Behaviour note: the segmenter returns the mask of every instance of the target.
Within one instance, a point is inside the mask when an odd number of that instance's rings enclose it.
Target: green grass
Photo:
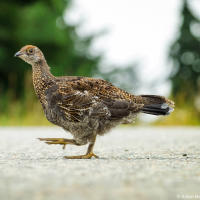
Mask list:
[[[31,102],[30,105],[26,105],[29,103],[27,102],[24,104],[18,101],[16,101],[11,103],[10,104],[8,110],[7,110],[0,114],[0,126],[47,126],[51,125],[51,123],[47,121],[43,112],[42,107],[39,102],[35,101],[36,102]]]
[[[9,91],[5,94],[1,95],[0,102],[0,126],[47,126],[51,125],[51,123],[47,121],[43,112],[42,107],[40,103],[36,97],[35,93],[33,89],[32,81],[31,72],[26,76],[25,84],[24,82],[25,88],[24,97],[20,99],[15,99],[11,91]]]

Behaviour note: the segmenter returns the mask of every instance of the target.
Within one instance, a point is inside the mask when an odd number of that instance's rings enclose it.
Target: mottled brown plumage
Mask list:
[[[74,139],[55,138],[39,138],[49,144],[61,144],[64,148],[66,144],[81,145],[89,144],[88,150],[86,155],[66,157],[67,158],[91,158],[92,156],[97,157],[93,152],[93,148],[97,135],[103,135],[111,129],[119,124],[126,123],[131,123],[139,112],[156,115],[168,115],[173,109],[174,103],[164,97],[152,95],[144,95],[136,96],[114,86],[105,80],[85,77],[66,76],[62,77],[56,77],[51,74],[47,63],[42,52],[36,46],[28,45],[15,54],[26,62],[32,65],[33,75],[33,83],[36,95],[37,95],[41,103],[47,119],[54,124],[59,126],[70,132],[73,135]]]

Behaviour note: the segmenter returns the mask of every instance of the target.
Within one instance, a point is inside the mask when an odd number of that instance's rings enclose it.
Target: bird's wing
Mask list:
[[[80,122],[82,121],[88,116],[100,118],[105,118],[109,117],[110,114],[106,106],[101,103],[97,98],[91,95],[87,92],[82,92],[78,90],[74,90],[74,89],[70,87],[54,85],[46,90],[46,97],[49,107],[51,110],[69,121],[74,122]]]
[[[106,105],[110,113],[110,119],[113,120],[119,120],[130,115],[130,113],[137,113],[143,106],[143,104],[140,104],[136,103],[135,98],[133,95],[121,89],[116,87],[110,83],[104,80],[100,79],[94,79],[90,78],[85,80],[85,84],[87,85],[88,90],[92,95],[97,97],[104,105]]]
[[[129,93],[114,86],[110,83],[101,79],[87,78],[82,77],[82,78],[77,80],[65,82],[64,84],[60,86],[60,92],[69,95],[70,93],[69,88],[73,88],[72,97],[73,101],[70,101],[75,107],[87,109],[91,108],[95,104],[98,108],[93,109],[92,113],[94,117],[95,116],[100,117],[100,115],[104,117],[108,117],[109,112],[109,120],[118,120],[127,116],[131,113],[137,113],[143,106],[143,104],[137,104],[134,100],[133,95],[129,94]],[[70,99],[69,97],[66,99]],[[68,85],[68,87],[65,86]]]

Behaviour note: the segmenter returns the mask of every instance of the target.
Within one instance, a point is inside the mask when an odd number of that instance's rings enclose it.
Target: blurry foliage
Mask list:
[[[56,76],[63,75],[90,76],[94,75],[102,77],[106,76],[108,81],[110,79],[106,73],[101,73],[98,68],[100,65],[102,56],[91,54],[91,44],[96,37],[99,36],[99,33],[82,37],[77,34],[76,26],[67,24],[64,20],[64,15],[71,4],[71,0],[40,0],[36,1],[32,0],[8,0],[6,1],[0,1],[0,125],[45,125],[50,123],[45,118],[38,100],[37,101],[33,90],[31,74],[31,66],[19,59],[13,58],[14,54],[24,45],[31,44],[38,46],[43,52],[51,68],[51,72]],[[113,74],[119,73],[121,74],[123,70],[119,71],[114,69]],[[127,82],[124,78],[123,80],[118,80],[118,84],[120,81]],[[110,71],[109,76],[113,73]]]
[[[10,92],[3,95],[0,102],[2,107],[0,114],[0,125],[3,126],[33,126],[38,125],[42,126],[47,125],[52,125],[47,120],[44,115],[43,111],[39,102],[36,98],[32,87],[32,74],[30,70],[26,75],[25,79],[25,83],[24,92],[25,94],[23,98],[13,100],[9,94],[10,94]]]
[[[195,102],[200,94],[200,22],[198,18],[194,16],[190,8],[187,0],[184,0],[182,11],[182,24],[181,24],[179,36],[171,47],[170,52],[170,57],[173,62],[173,70],[170,78],[172,82],[172,94],[175,99],[177,104],[183,103],[188,104],[191,106],[195,105]]]
[[[63,15],[70,2],[69,0],[58,0],[60,1],[50,0],[45,1],[41,0],[36,1],[18,0],[12,1],[0,1],[0,92],[1,94],[11,90],[14,97],[18,98],[22,96],[24,92],[25,77],[27,72],[31,70],[30,66],[20,60],[13,57],[14,53],[17,51],[23,46],[27,44],[32,44],[38,46],[43,52],[50,66],[52,67],[51,70],[54,75],[62,75],[66,74],[70,75],[91,76],[92,72],[96,70],[101,56],[90,56],[89,51],[90,45],[94,36],[90,36],[82,38],[78,36],[75,29],[76,27],[67,25],[64,21]]]
[[[170,78],[172,82],[172,96],[175,100],[176,106],[174,117],[174,121],[179,121],[180,125],[186,124],[195,125],[200,123],[200,20],[193,14],[188,1],[184,0],[181,15],[182,22],[178,36],[178,37],[171,47],[170,52],[170,58],[173,62],[173,69]]]

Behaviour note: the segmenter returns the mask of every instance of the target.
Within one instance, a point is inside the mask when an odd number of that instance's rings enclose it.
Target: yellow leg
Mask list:
[[[85,155],[71,156],[66,156],[63,158],[70,159],[91,159],[92,157],[99,158],[98,156],[93,153],[93,150],[96,139],[96,135],[90,143],[88,147],[87,152]]]
[[[56,144],[63,145],[63,149],[65,149],[66,145],[69,144],[74,145],[78,145],[79,147],[79,145],[76,141],[72,139],[58,138],[37,138],[41,141],[45,141],[45,143],[49,145],[54,144]]]

